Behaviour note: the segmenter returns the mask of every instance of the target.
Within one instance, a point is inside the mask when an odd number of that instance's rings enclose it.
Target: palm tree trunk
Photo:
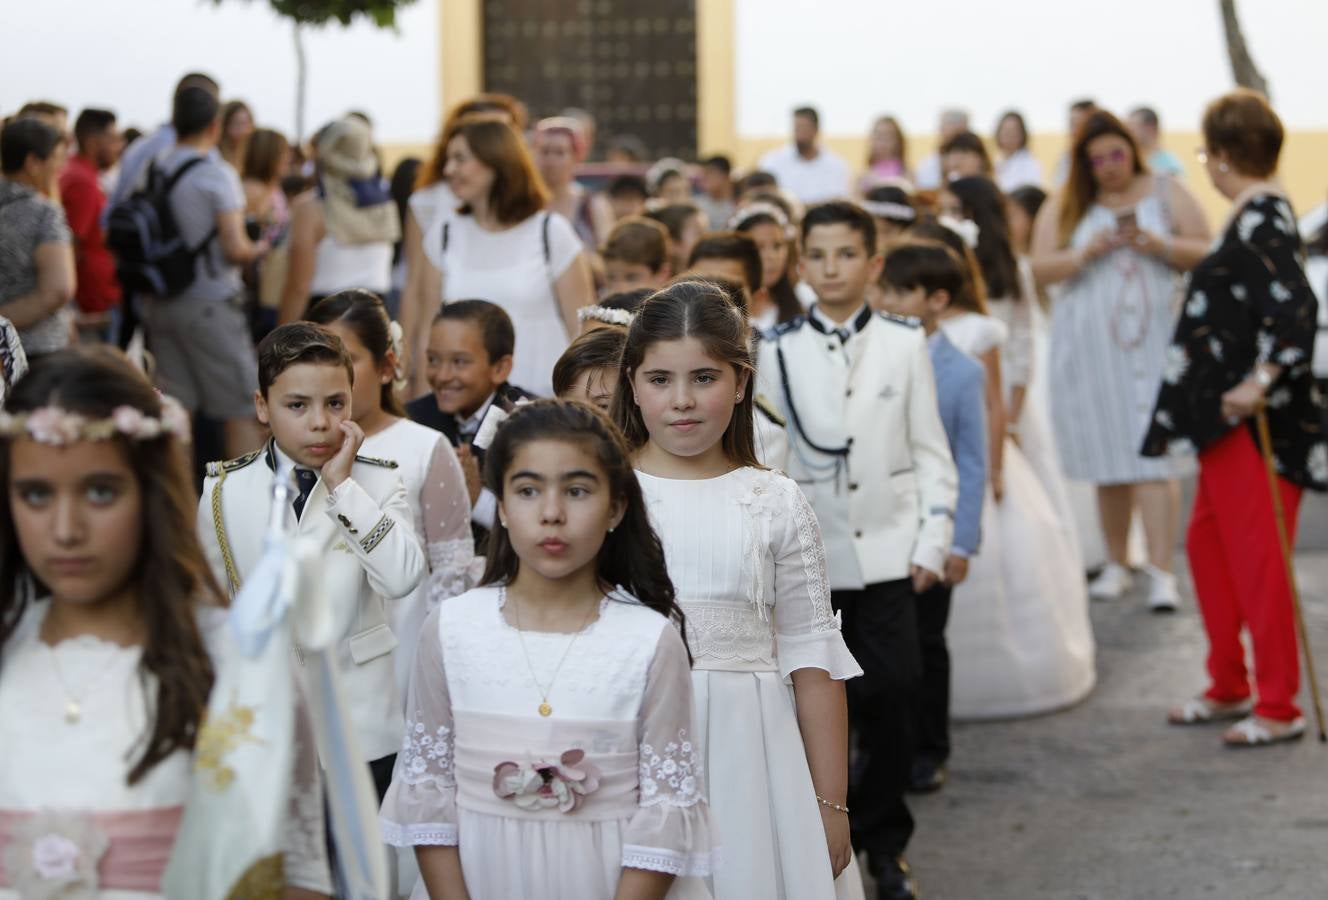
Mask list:
[[[1237,85],[1256,90],[1271,99],[1267,81],[1256,66],[1246,44],[1236,8],[1235,0],[1219,0],[1219,4],[1225,32],[1228,53],[1234,79]]]

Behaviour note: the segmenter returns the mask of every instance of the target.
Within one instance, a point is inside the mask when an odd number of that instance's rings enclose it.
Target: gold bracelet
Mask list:
[[[849,814],[849,809],[845,806],[828,801],[817,795],[816,796],[817,801],[823,806],[845,814]]]

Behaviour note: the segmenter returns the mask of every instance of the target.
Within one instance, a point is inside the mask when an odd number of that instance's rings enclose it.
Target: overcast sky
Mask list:
[[[942,105],[967,106],[982,132],[1007,105],[1023,109],[1035,130],[1060,130],[1067,101],[1086,94],[1115,109],[1150,101],[1175,128],[1193,129],[1205,101],[1231,85],[1215,0],[735,0],[738,131],[749,136],[783,134],[791,106],[811,101],[821,108],[825,130],[838,134],[861,133],[877,112],[896,112],[910,132],[930,131]],[[149,126],[166,118],[171,87],[180,73],[197,68],[220,78],[225,96],[249,100],[261,123],[293,131],[295,66],[289,25],[272,15],[265,0],[227,0],[220,8],[207,0],[0,0],[6,42],[0,58],[0,111],[11,111],[27,99],[51,98],[76,110],[89,105],[112,107],[124,123]],[[355,107],[372,114],[382,141],[429,141],[440,122],[437,0],[420,0],[401,15],[399,32],[384,32],[367,25],[311,32],[308,40],[310,75],[308,128]],[[1328,0],[1243,0],[1241,6],[1252,51],[1270,80],[1276,105],[1290,127],[1328,129]]]

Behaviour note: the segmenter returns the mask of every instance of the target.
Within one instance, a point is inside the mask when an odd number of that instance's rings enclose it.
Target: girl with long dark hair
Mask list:
[[[724,838],[725,867],[712,878],[716,900],[754,897],[807,900],[862,896],[857,868],[835,879],[852,861],[846,806],[848,725],[844,681],[863,672],[845,646],[830,601],[821,533],[811,506],[791,478],[759,466],[755,450],[753,365],[745,317],[715,284],[684,280],[647,299],[628,330],[613,412],[634,452],[638,478],[664,546],[696,661],[692,681],[697,700],[696,739],[710,776],[712,808]]]
[[[692,717],[689,653],[680,631],[685,623],[621,435],[601,412],[578,402],[539,401],[517,408],[499,428],[486,456],[485,482],[498,499],[499,523],[492,533],[483,586],[443,604],[427,619],[412,677],[405,742],[382,812],[383,832],[395,846],[414,846],[423,878],[414,896],[506,900],[513,897],[687,898],[708,896],[699,877],[710,873],[711,829]]]
[[[803,313],[804,309],[795,291],[796,251],[796,234],[786,212],[778,205],[765,201],[758,201],[740,208],[730,220],[732,230],[751,237],[760,251],[762,266],[762,285],[768,293],[770,304],[765,313],[753,317],[753,325],[763,329],[789,321]]]
[[[201,769],[220,735],[205,722],[211,693],[227,666],[241,663],[228,641],[224,595],[208,568],[194,527],[196,504],[187,458],[188,417],[176,403],[161,397],[121,353],[101,349],[61,351],[37,361],[8,398],[0,420],[0,743],[0,853],[7,861],[0,896],[52,896],[52,891],[148,898],[166,894],[162,882],[192,790],[195,764]],[[330,893],[323,837],[322,799],[312,738],[278,756],[294,762],[291,809],[313,814],[279,824],[251,821],[250,828],[291,836],[284,866],[290,897]],[[272,697],[293,696],[293,685],[272,685]],[[200,891],[204,872],[188,873]],[[242,741],[255,724],[239,722]],[[232,756],[215,763],[239,766]]]
[[[439,602],[464,592],[475,583],[474,544],[470,521],[471,505],[464,473],[452,445],[442,433],[406,418],[398,394],[403,337],[399,324],[390,320],[381,297],[367,290],[355,289],[332,295],[314,306],[307,317],[340,337],[351,358],[355,373],[352,391],[352,418],[366,434],[360,453],[397,462],[417,532],[426,553],[431,575],[409,596],[392,604],[392,631],[406,637],[394,654],[399,685],[405,697],[417,636],[430,609]]]

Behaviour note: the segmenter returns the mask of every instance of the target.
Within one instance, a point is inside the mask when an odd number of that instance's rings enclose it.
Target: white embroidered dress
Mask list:
[[[704,752],[713,812],[723,841],[723,865],[712,878],[716,900],[819,900],[863,896],[860,876],[855,865],[833,881],[825,835],[793,702],[791,674],[799,668],[821,668],[840,681],[863,674],[844,643],[831,604],[822,539],[812,508],[796,484],[780,472],[742,467],[716,479],[676,480],[637,473],[665,553],[679,602],[687,616],[688,643],[694,656],[692,679],[696,700],[696,740]]]
[[[163,897],[160,882],[191,787],[193,755],[183,749],[174,752],[134,785],[127,784],[128,771],[143,752],[150,700],[157,693],[154,679],[140,676],[141,647],[122,647],[87,635],[49,646],[37,637],[50,603],[42,601],[30,605],[0,656],[0,900],[65,897],[134,900]],[[322,793],[312,736],[298,727],[286,842],[285,874],[290,884],[326,894],[331,888],[325,848]],[[217,670],[234,656],[223,610],[202,611],[199,626]],[[62,837],[41,836],[28,845],[24,836],[34,826]],[[66,706],[74,698],[81,709],[77,722],[66,720]],[[59,878],[70,877],[62,893]]]
[[[470,503],[464,475],[450,442],[438,431],[402,418],[385,429],[365,438],[360,454],[397,462],[416,530],[426,554],[430,574],[411,595],[391,604],[391,627],[399,642],[394,657],[401,697],[405,697],[419,636],[428,612],[442,600],[465,593],[480,573],[474,571],[474,545],[470,522]]]
[[[518,631],[502,616],[503,590],[484,586],[442,604],[427,618],[412,677],[405,739],[380,816],[385,841],[395,846],[456,845],[471,900],[611,900],[624,866],[679,875],[668,895],[673,900],[710,897],[701,876],[711,872],[712,834],[699,756],[691,734],[692,705],[687,656],[681,637],[665,618],[620,592],[602,602],[598,619],[580,633],[559,670],[573,634]],[[558,763],[569,750],[584,750],[584,761],[598,769],[598,784],[575,809],[541,808],[532,796],[502,799],[495,788],[497,769],[504,764]],[[542,694],[531,675],[532,668],[548,691],[551,717],[539,716]],[[426,897],[422,881],[412,896]]]
[[[988,487],[983,510],[981,551],[971,560],[968,578],[954,589],[947,638],[952,662],[951,715],[958,719],[987,719],[1034,714],[1068,706],[1084,698],[1095,684],[1095,646],[1088,611],[1087,593],[1072,522],[1065,521],[1019,447],[1007,437],[1003,447],[1004,498],[998,503]],[[1006,342],[1006,328],[993,318],[966,312],[941,321],[947,338],[975,359]]]

